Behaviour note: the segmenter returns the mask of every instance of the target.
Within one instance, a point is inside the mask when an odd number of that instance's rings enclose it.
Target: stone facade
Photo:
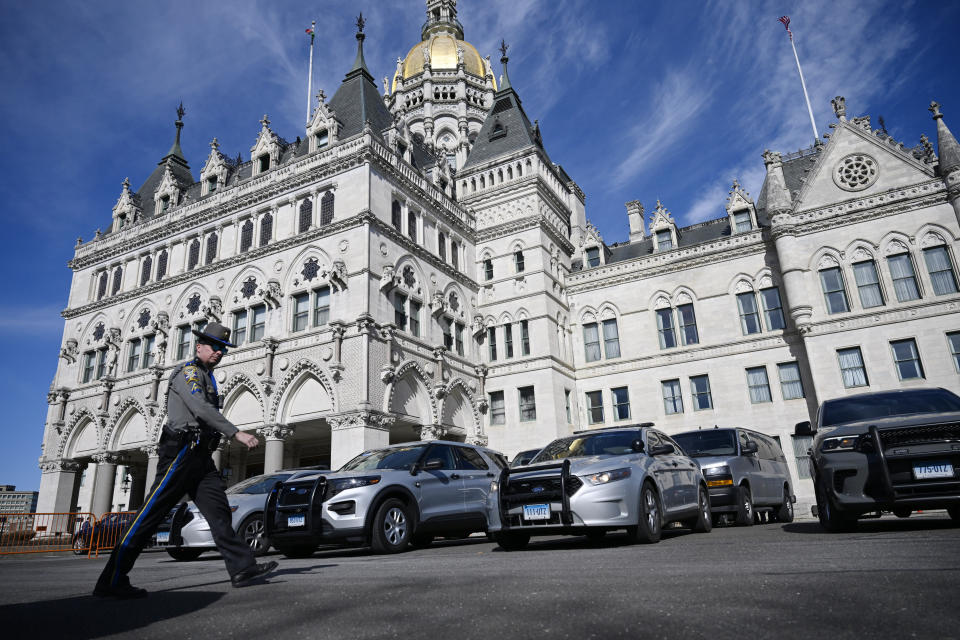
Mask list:
[[[331,101],[321,92],[303,140],[291,144],[276,134],[265,116],[247,159],[227,160],[215,141],[196,182],[178,144],[185,111],[178,111],[176,143],[136,193],[125,180],[107,232],[76,246],[59,366],[48,397],[39,511],[136,509],[154,478],[169,372],[192,355],[191,329],[213,319],[232,327],[237,344],[216,371],[225,416],[242,429],[255,431],[266,444],[252,453],[227,443],[214,455],[229,482],[284,467],[325,463],[335,468],[369,446],[435,437],[484,443],[509,455],[581,429],[652,421],[667,432],[740,424],[776,436],[787,454],[801,503],[813,501],[803,457],[807,440],[793,437],[793,424],[812,418],[820,399],[848,393],[926,384],[960,390],[956,252],[960,233],[960,150],[935,106],[939,157],[927,141],[911,150],[870,127],[868,117],[847,120],[842,97],[834,101],[838,119],[825,143],[796,154],[765,153],[767,178],[756,202],[735,182],[723,218],[681,228],[662,202],[647,215],[640,201],[627,202],[629,241],[607,245],[586,218],[584,193],[547,153],[536,122],[530,123],[507,73],[507,46],[502,46],[503,75],[498,86],[488,62],[465,45],[454,0],[429,0],[422,38],[380,93],[362,58],[362,22],[357,60]]]

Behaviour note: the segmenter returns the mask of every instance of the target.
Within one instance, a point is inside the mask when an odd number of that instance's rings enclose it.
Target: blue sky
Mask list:
[[[196,178],[215,135],[228,156],[249,155],[263,113],[269,113],[273,129],[290,141],[302,134],[306,105],[307,25],[318,20],[314,85],[333,95],[355,55],[354,24],[358,8],[367,19],[365,57],[376,79],[393,72],[395,61],[416,43],[425,17],[423,0],[133,1],[0,1],[0,118],[7,130],[5,151],[0,157],[0,211],[7,241],[1,257],[0,342],[6,363],[0,370],[0,483],[36,490],[47,390],[55,371],[71,274],[67,267],[77,236],[90,240],[96,228],[107,228],[124,176],[137,188],[172,144],[177,103],[186,107],[182,146]],[[461,0],[458,12],[469,42],[496,61],[501,37],[510,44],[510,77],[531,119],[539,119],[547,151],[587,193],[587,214],[609,244],[628,237],[624,202],[639,198],[650,212],[658,198],[683,225],[721,216],[731,180],[737,176],[755,198],[763,178],[762,150],[793,151],[813,142],[789,41],[776,17],[790,15],[819,131],[834,120],[829,98],[844,94],[849,115],[883,116],[889,134],[913,147],[923,132],[935,140],[935,128],[926,108],[932,98],[942,102],[947,124],[960,135],[960,85],[957,81],[959,2],[747,2],[560,0]]]

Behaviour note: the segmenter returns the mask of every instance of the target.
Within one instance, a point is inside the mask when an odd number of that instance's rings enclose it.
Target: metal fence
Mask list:
[[[14,513],[0,514],[0,555],[71,551],[79,555],[94,557],[102,551],[112,549],[135,516],[135,512],[121,512],[105,513],[99,518],[88,512],[72,512],[68,513]]]

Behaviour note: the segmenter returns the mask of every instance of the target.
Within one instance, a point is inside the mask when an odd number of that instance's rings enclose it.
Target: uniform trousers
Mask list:
[[[225,562],[228,573],[232,576],[256,564],[252,549],[233,530],[231,512],[220,477],[207,447],[184,442],[164,432],[159,444],[159,457],[156,479],[143,505],[114,548],[97,584],[103,586],[118,586],[129,583],[127,576],[143,548],[172,509],[185,493],[192,499],[208,523],[216,545]]]

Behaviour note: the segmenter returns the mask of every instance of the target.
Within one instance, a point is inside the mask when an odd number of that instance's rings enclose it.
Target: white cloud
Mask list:
[[[16,336],[26,337],[60,335],[64,328],[64,319],[60,316],[63,306],[48,306],[38,307],[20,307],[10,306],[0,309],[0,330],[8,340]]]

